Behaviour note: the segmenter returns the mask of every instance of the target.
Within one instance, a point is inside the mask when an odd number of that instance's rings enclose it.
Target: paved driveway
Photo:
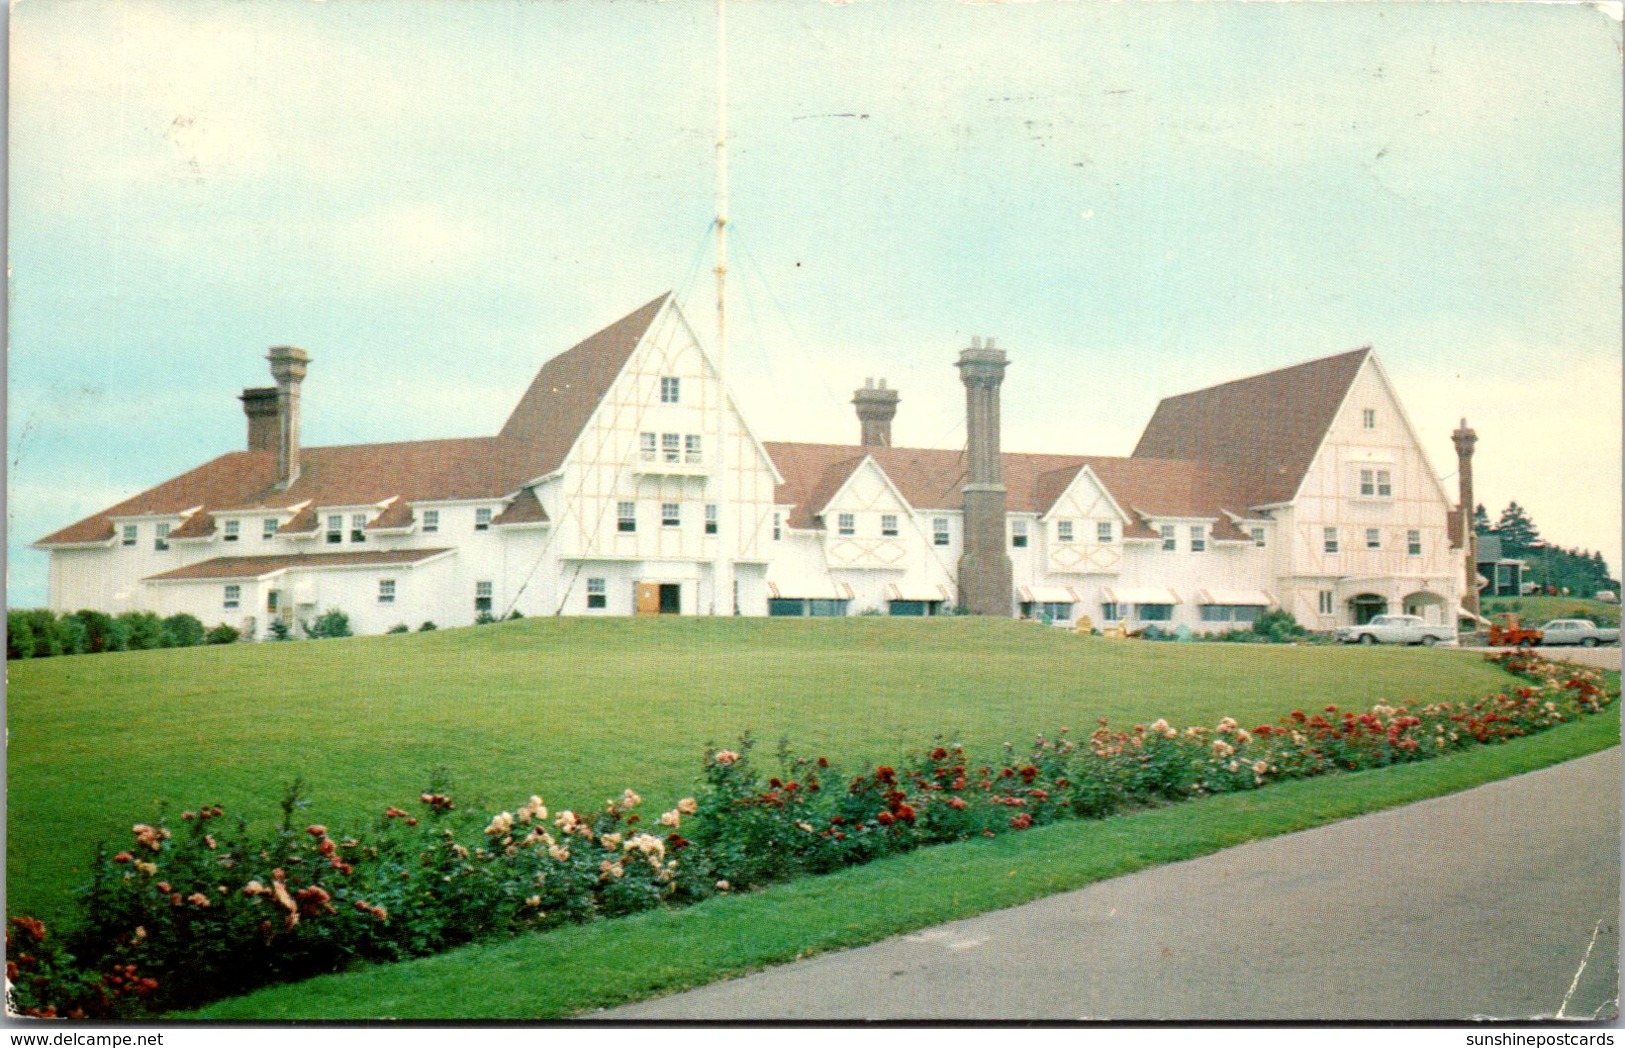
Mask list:
[[[1621,648],[1617,646],[1591,648],[1561,646],[1557,647],[1538,647],[1533,650],[1544,658],[1559,661],[1565,661],[1598,668],[1617,670],[1621,669]],[[1470,647],[1461,650],[1488,652],[1506,650],[1484,647],[1474,648]]]
[[[1122,877],[1044,900],[598,1015],[621,1020],[709,1019],[1245,1019],[1312,1020],[1588,1017],[1617,1012],[1621,750],[1615,749],[1483,787]]]

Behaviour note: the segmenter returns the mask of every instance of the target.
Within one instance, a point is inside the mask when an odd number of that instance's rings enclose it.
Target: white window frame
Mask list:
[[[1362,468],[1359,472],[1359,492],[1361,497],[1374,497],[1376,490],[1374,469]]]
[[[159,522],[155,525],[154,544],[154,549],[161,552],[169,550],[170,546],[168,541],[171,528],[170,522]]]
[[[1323,553],[1328,554],[1338,554],[1340,550],[1340,537],[1339,530],[1335,527],[1324,527],[1323,532]]]
[[[1376,471],[1376,496],[1380,498],[1392,498],[1392,475],[1390,470],[1380,469]]]
[[[682,435],[677,433],[662,433],[661,440],[662,459],[665,463],[674,464],[681,462],[682,454]]]
[[[280,518],[270,517],[262,518],[262,523],[261,540],[265,541],[274,539],[281,525]]]
[[[1365,548],[1369,551],[1382,550],[1382,533],[1380,528],[1367,528],[1365,531]]]
[[[328,544],[342,544],[344,539],[344,516],[340,514],[330,514],[327,518],[326,537],[324,541]]]
[[[477,507],[475,510],[474,531],[489,531],[493,517],[493,510],[489,507]]]
[[[422,529],[423,533],[437,533],[439,529],[439,520],[440,514],[438,509],[428,509],[423,512]]]
[[[475,588],[475,594],[474,609],[477,614],[482,611],[490,613],[494,605],[494,584],[490,581],[476,581]]]
[[[1190,553],[1205,553],[1207,549],[1207,530],[1205,525],[1191,525],[1189,533]]]
[[[1177,537],[1175,525],[1164,524],[1159,527],[1161,542],[1160,550],[1165,551],[1177,551]]]
[[[681,528],[681,502],[662,502],[661,507],[661,528]]]
[[[1010,522],[1010,539],[1012,548],[1027,548],[1029,544],[1029,535],[1028,522],[1024,519],[1012,518]]]
[[[837,513],[837,535],[846,537],[854,536],[856,530],[854,513]]]
[[[881,514],[881,536],[894,538],[899,536],[899,527],[898,516],[895,514]]]
[[[1334,614],[1333,591],[1329,590],[1320,590],[1318,593],[1318,612],[1322,615],[1329,615]]]
[[[222,528],[222,533],[221,537],[223,542],[239,542],[241,535],[241,525],[240,520],[234,519],[223,521]]]
[[[624,534],[636,533],[637,529],[636,501],[617,501],[617,533]]]
[[[135,524],[125,524],[122,528],[122,536],[121,541],[123,546],[132,547],[138,544],[139,540],[139,527]]]
[[[717,504],[706,504],[704,512],[704,533],[708,535],[716,535],[719,531],[719,512]]]
[[[367,523],[367,517],[366,513],[352,514],[350,541],[354,543],[363,543],[367,541],[365,530]]]
[[[242,589],[241,585],[233,583],[224,585],[223,604],[223,610],[238,610],[241,605],[241,597]]]
[[[660,402],[666,404],[677,404],[681,402],[681,382],[680,377],[672,376],[662,376],[660,380]]]
[[[588,578],[586,584],[586,606],[588,610],[607,610],[607,581],[603,578]]]
[[[951,536],[948,519],[944,517],[935,517],[933,521],[933,546],[944,547],[951,545]]]
[[[1364,429],[1373,431],[1376,427],[1376,410],[1373,408],[1364,408],[1362,415],[1362,424]]]
[[[1112,544],[1115,540],[1115,529],[1112,521],[1097,521],[1097,544],[1106,545]]]
[[[1422,534],[1420,529],[1409,529],[1407,533],[1407,556],[1421,556],[1423,552],[1422,545]]]
[[[1256,526],[1249,529],[1254,546],[1258,548],[1262,548],[1266,547],[1266,529]]]
[[[378,584],[378,595],[377,600],[379,604],[394,604],[396,597],[396,580],[392,579],[379,579]]]
[[[703,462],[702,445],[702,436],[698,434],[685,434],[684,439],[684,464],[699,464]]]
[[[640,457],[642,461],[651,463],[659,460],[659,437],[654,431],[640,432]]]
[[[772,537],[773,541],[782,541],[782,514],[778,512],[773,513],[772,530]]]
[[[1059,520],[1057,523],[1057,541],[1061,543],[1071,543],[1075,541],[1074,521],[1070,520]]]

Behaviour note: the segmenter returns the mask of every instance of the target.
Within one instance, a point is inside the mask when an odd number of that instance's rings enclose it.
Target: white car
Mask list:
[[[1603,644],[1617,644],[1619,640],[1619,629],[1599,627],[1589,620],[1576,619],[1552,620],[1541,627],[1543,635],[1541,642],[1542,646],[1575,645],[1593,647]]]
[[[1441,643],[1453,643],[1457,639],[1455,631],[1449,626],[1428,624],[1419,616],[1389,614],[1376,616],[1365,624],[1338,628],[1337,639],[1345,643],[1376,644],[1380,643],[1433,645]]]

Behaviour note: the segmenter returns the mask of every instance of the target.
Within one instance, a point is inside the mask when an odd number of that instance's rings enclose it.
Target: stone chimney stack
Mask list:
[[[861,444],[865,447],[892,447],[891,423],[896,413],[899,395],[895,389],[888,389],[884,378],[880,379],[877,386],[875,378],[865,379],[864,387],[855,391],[853,400],[861,426]]]
[[[299,407],[300,385],[306,373],[309,356],[306,351],[293,346],[277,346],[270,349],[268,356],[272,375],[277,384],[277,435],[275,447],[277,452],[277,487],[288,488],[298,479],[300,471]]]
[[[994,339],[974,338],[971,347],[961,351],[957,365],[967,393],[967,427],[968,477],[963,493],[964,552],[958,566],[960,606],[969,614],[1008,617],[1013,613],[1013,571],[1006,545],[1006,489],[1003,484],[1000,445],[1000,388],[1008,362],[1004,351],[995,348]]]
[[[275,387],[245,388],[240,398],[248,422],[248,436],[247,451],[273,451],[277,448],[279,439],[279,424],[278,391]]]
[[[1463,417],[1460,427],[1452,435],[1458,458],[1458,469],[1461,539],[1464,552],[1466,573],[1462,605],[1476,615],[1481,613],[1477,582],[1476,539],[1473,517],[1476,504],[1474,497],[1472,463],[1477,437]]]

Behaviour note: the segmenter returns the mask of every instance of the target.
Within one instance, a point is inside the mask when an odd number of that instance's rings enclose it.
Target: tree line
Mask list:
[[[1600,591],[1609,590],[1618,593],[1621,585],[1611,574],[1602,552],[1557,546],[1542,539],[1538,528],[1527,510],[1514,500],[1502,511],[1498,520],[1492,524],[1483,504],[1476,506],[1473,520],[1475,532],[1480,536],[1499,537],[1504,557],[1526,561],[1528,566],[1527,579],[1543,589],[1589,597]]]
[[[186,647],[208,644],[233,643],[240,638],[239,630],[223,623],[208,630],[194,615],[182,613],[163,618],[150,611],[133,611],[114,616],[99,611],[87,610],[59,615],[47,609],[8,610],[8,660],[118,651]]]

